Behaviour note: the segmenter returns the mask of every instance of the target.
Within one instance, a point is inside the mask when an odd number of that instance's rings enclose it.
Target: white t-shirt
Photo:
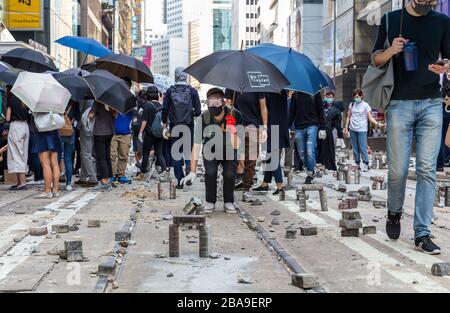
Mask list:
[[[351,114],[350,129],[355,132],[368,132],[368,114],[372,112],[372,110],[369,104],[363,101],[360,103],[352,103],[350,106]]]

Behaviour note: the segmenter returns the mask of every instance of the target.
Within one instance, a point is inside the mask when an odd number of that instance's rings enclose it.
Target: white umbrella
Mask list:
[[[65,88],[50,74],[42,74],[38,73],[22,72],[19,75],[11,91],[15,95],[34,113],[54,113],[63,114],[71,97],[70,92]]]

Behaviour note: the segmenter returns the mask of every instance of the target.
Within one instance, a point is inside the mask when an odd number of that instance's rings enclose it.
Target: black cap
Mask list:
[[[219,95],[223,97],[225,97],[225,94],[223,90],[219,88],[215,87],[216,88],[211,88],[207,93],[207,98],[211,97],[210,96],[218,94]]]

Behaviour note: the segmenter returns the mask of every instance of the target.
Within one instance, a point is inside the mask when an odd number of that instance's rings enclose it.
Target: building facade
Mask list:
[[[261,7],[260,2],[265,0],[232,0],[232,48],[235,50],[252,47],[261,43],[260,24],[260,17]]]

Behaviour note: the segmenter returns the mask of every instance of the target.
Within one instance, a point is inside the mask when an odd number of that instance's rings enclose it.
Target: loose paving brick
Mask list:
[[[29,231],[29,235],[32,236],[44,236],[48,235],[48,228],[46,227],[39,227],[37,228],[30,228]]]
[[[310,226],[306,226],[304,227],[300,227],[300,231],[302,236],[314,236],[318,234],[318,230],[317,227]]]
[[[61,233],[69,233],[70,229],[68,224],[62,224],[60,225],[52,225],[52,232]]]
[[[99,220],[88,220],[88,228],[100,228],[101,226],[101,221]]]
[[[439,263],[433,264],[431,271],[433,276],[450,276],[450,262],[445,262],[447,263]]]
[[[108,257],[108,259],[104,262],[99,265],[97,274],[100,276],[106,276],[113,275],[115,271],[116,265],[116,257]]]
[[[319,279],[317,275],[311,274],[302,273],[300,274],[296,274],[292,275],[292,285],[293,285],[299,288],[306,289],[311,289],[319,287]]]
[[[342,229],[341,232],[341,236],[344,237],[359,237],[359,229]]]
[[[340,220],[339,223],[339,227],[352,230],[363,228],[363,225],[362,220]]]
[[[363,233],[364,235],[368,235],[377,234],[377,231],[376,226],[367,226],[363,227]]]
[[[362,218],[359,212],[344,211],[343,213],[342,211],[342,219],[345,220],[362,220]]]

